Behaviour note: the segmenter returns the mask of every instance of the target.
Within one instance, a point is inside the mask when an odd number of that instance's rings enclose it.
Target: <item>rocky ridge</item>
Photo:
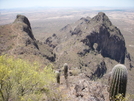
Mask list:
[[[60,46],[59,44],[68,40],[72,39],[72,37],[75,37],[74,41],[79,40],[81,44],[88,47],[86,50],[84,47],[84,49],[77,53],[77,54],[84,55],[91,50],[95,50],[99,53],[104,57],[108,57],[112,59],[118,61],[116,62],[124,63],[125,57],[125,50],[126,52],[125,42],[124,38],[119,29],[113,25],[109,19],[104,13],[100,12],[99,14],[92,18],[93,19],[86,17],[88,18],[81,18],[75,25],[73,24],[68,25],[61,29],[61,33],[59,36],[60,38],[58,40],[60,39],[61,42],[57,45],[57,47]],[[96,44],[96,50],[94,46],[94,45]],[[45,41],[48,42],[48,39]],[[81,48],[83,48],[82,46]]]
[[[28,18],[22,15],[17,15],[15,21],[13,23],[6,25],[4,25],[0,27],[1,33],[0,33],[2,37],[1,36],[0,48],[1,46],[0,54],[9,54],[19,58],[28,59],[30,61],[39,61],[43,64],[46,64],[51,62],[54,61],[55,56],[49,47],[41,42],[37,41],[34,36],[32,32],[32,29],[29,21]],[[3,45],[4,43],[4,47]]]
[[[57,34],[55,34],[51,37],[47,38],[46,42],[44,43],[50,43],[47,45],[52,46],[53,46],[54,50],[54,51],[57,55],[57,57],[59,57],[58,55],[64,54],[64,55],[71,51],[75,51],[75,54],[79,57],[85,57],[88,53],[95,52],[96,55],[100,55],[99,54],[103,57],[109,58],[119,63],[123,63],[124,65],[127,52],[125,45],[125,41],[123,36],[120,31],[116,26],[112,25],[112,23],[107,16],[103,12],[99,12],[95,17],[91,18],[87,17],[88,18],[82,18],[78,21],[72,24],[70,24],[61,29],[59,33]],[[70,58],[69,56],[68,58]]]

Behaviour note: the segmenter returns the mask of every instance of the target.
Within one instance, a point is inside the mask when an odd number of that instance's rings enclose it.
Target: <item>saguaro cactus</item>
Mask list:
[[[64,65],[64,76],[66,80],[68,77],[68,64],[66,62]]]
[[[125,66],[121,64],[117,64],[117,66],[116,64],[112,70],[110,78],[110,87],[109,91],[110,95],[109,96],[111,101],[115,101],[112,99],[115,99],[115,96],[119,94],[122,94],[123,97],[125,97],[127,82],[127,70],[126,66]]]
[[[56,79],[58,84],[60,84],[60,71],[56,71]]]

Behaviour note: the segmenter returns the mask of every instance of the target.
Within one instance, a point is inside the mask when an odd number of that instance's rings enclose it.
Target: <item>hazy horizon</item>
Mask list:
[[[60,8],[63,7],[61,8],[66,7],[76,7],[74,8],[83,7],[103,7],[101,8],[105,7],[120,8],[134,8],[134,0],[98,0],[100,1],[96,0],[48,0],[50,1],[46,0],[48,1],[44,0],[20,0],[22,1],[16,0],[0,0],[0,9],[8,9],[21,8],[25,8],[40,7],[56,7]]]

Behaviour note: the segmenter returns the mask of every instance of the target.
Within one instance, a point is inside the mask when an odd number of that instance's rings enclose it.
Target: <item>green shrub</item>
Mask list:
[[[47,89],[45,87],[55,81],[55,75],[52,68],[53,68],[52,65],[46,66],[43,71],[39,69],[39,65],[36,63],[31,64],[21,59],[15,59],[11,57],[5,56],[0,56],[0,101],[10,101],[8,100],[16,101],[39,101],[43,94],[40,93],[42,93],[40,89]]]
[[[116,95],[114,99],[111,101],[132,101],[134,98],[134,94],[128,94],[124,97],[123,98],[123,94],[119,94],[117,95]]]

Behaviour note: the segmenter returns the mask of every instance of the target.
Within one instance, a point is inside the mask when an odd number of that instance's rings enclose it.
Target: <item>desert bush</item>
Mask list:
[[[71,72],[72,75],[74,76],[78,76],[80,72],[80,70],[78,69],[73,69]]]
[[[116,95],[114,99],[111,101],[132,101],[134,98],[134,94],[127,94],[124,98],[123,94],[120,94]]]
[[[3,55],[5,56],[0,56],[0,101],[10,101],[8,100],[15,101],[39,101],[39,100],[42,96],[43,95],[40,89],[45,89],[47,90],[46,86],[55,81],[55,75],[52,68],[53,68],[52,65],[47,66],[43,69],[45,70],[40,70],[39,65],[40,64],[35,63],[31,64],[21,59],[15,59],[12,57],[7,56]]]

